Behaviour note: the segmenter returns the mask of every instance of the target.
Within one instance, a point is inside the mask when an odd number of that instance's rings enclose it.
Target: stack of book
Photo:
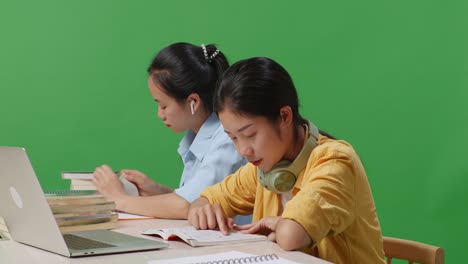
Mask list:
[[[2,217],[0,217],[0,240],[7,239],[9,238],[9,232],[6,224]]]
[[[62,233],[87,230],[110,229],[115,228],[118,219],[118,215],[115,211],[115,202],[107,201],[104,196],[95,193],[70,191],[68,192],[46,192],[46,198],[53,213],[56,221]]]

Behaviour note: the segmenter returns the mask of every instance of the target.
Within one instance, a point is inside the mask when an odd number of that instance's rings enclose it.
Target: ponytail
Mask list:
[[[209,112],[213,112],[213,95],[217,81],[229,66],[229,64],[223,53],[217,49],[215,45],[198,46],[187,43],[175,43],[163,49],[157,54],[148,68],[148,72],[155,83],[169,95],[182,104],[191,93],[197,93],[200,97],[205,107]]]
[[[203,43],[201,46],[206,62],[211,65],[215,69],[217,77],[217,79],[219,79],[229,66],[229,64],[226,58],[222,52],[213,44],[206,45],[206,47]]]

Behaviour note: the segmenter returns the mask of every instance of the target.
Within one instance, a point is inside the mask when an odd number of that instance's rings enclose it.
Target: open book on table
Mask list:
[[[230,244],[247,242],[262,241],[266,240],[266,236],[253,234],[244,234],[239,232],[231,231],[229,235],[223,235],[220,231],[212,230],[197,230],[192,226],[188,226],[184,227],[173,228],[159,229],[148,229],[141,234],[148,235],[156,235],[161,237],[166,240],[173,240],[180,239],[192,246],[206,246],[215,245]]]

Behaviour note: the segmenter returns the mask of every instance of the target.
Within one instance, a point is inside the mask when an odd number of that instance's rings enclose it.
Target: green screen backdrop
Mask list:
[[[60,179],[60,172],[68,170],[93,170],[104,162],[117,170],[125,168],[139,169],[161,183],[176,187],[183,167],[176,151],[181,134],[174,134],[157,119],[157,108],[146,86],[146,69],[155,54],[169,44],[182,41],[198,44],[216,43],[232,62],[254,56],[270,57],[281,63],[292,76],[300,95],[302,114],[312,120],[322,129],[353,144],[363,160],[372,188],[384,235],[416,240],[445,247],[447,263],[456,263],[466,258],[462,249],[468,242],[468,216],[466,188],[468,181],[468,84],[468,4],[465,0],[365,1],[211,1],[89,1],[14,1],[2,0],[0,6],[0,145],[26,147],[43,188],[48,189],[67,188],[70,183]]]

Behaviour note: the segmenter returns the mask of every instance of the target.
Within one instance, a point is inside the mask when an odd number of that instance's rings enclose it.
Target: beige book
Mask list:
[[[220,231],[214,230],[197,230],[192,226],[188,226],[184,227],[175,228],[157,229],[148,229],[141,234],[148,235],[156,235],[161,237],[166,240],[173,240],[180,239],[192,246],[205,246],[218,245],[240,243],[247,242],[262,241],[266,240],[266,236],[253,234],[245,234],[235,231],[231,231],[229,235],[223,235]]]
[[[111,213],[107,214],[101,214],[85,215],[66,217],[57,217],[55,214],[54,216],[58,226],[62,226],[83,225],[94,224],[108,222],[114,222],[118,220],[118,214],[116,213]]]
[[[53,190],[51,191],[47,191],[44,193],[49,205],[63,205],[72,204],[76,205],[83,204],[83,205],[88,204],[95,204],[104,203],[108,200],[102,195],[94,191],[90,190],[84,190],[80,191],[72,190]]]
[[[96,190],[96,187],[91,180],[73,179],[71,179],[70,188],[72,190]]]
[[[74,197],[68,196],[62,196],[46,197],[49,205],[87,205],[100,204],[108,202],[108,201],[104,196],[100,195],[91,195],[89,196],[78,196]]]
[[[70,204],[64,205],[60,204],[56,205],[50,205],[51,210],[55,214],[76,213],[90,213],[95,212],[95,213],[104,211],[115,210],[115,202],[103,202],[105,203],[91,204]]]
[[[63,172],[62,171],[61,176],[63,179],[80,180],[92,180],[94,176],[93,172],[75,171],[66,171],[68,172]]]
[[[117,221],[113,221],[111,222],[99,223],[95,224],[79,225],[69,226],[65,226],[59,227],[60,231],[63,233],[81,231],[96,230],[109,229],[113,229],[117,226]]]
[[[98,214],[111,214],[115,211],[110,210],[104,210],[106,211],[92,212],[72,213],[63,213],[53,214],[55,218],[72,217],[82,216],[86,216]]]
[[[93,187],[87,186],[78,185],[78,186],[71,185],[70,188],[72,190],[97,190],[97,189],[94,185]]]

